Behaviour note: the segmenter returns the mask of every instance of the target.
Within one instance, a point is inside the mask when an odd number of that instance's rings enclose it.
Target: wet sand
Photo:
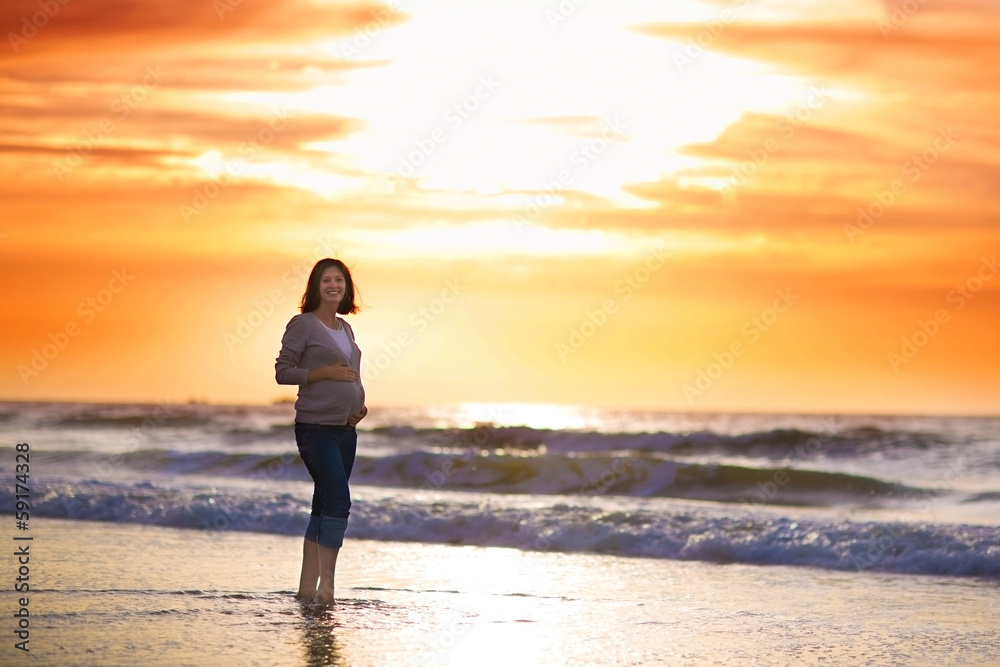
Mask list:
[[[407,665],[996,665],[1000,654],[1000,581],[825,571],[808,568],[750,566],[412,543],[347,540],[338,565],[338,605],[327,610],[295,602],[301,539],[269,534],[203,531],[42,518],[32,521],[29,655],[13,648],[17,595],[8,586],[2,597],[8,638],[0,652],[1,664],[122,666]],[[8,559],[8,575],[13,580],[15,565]]]

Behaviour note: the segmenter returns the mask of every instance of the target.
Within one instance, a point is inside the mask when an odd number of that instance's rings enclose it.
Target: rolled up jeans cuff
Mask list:
[[[342,548],[348,521],[347,517],[322,516],[311,516],[305,535],[306,540],[314,542],[326,548]]]

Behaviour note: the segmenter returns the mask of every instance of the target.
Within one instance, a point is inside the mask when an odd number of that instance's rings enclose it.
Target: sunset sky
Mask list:
[[[394,0],[385,4],[302,0],[12,1],[0,4],[0,191],[0,269],[4,286],[0,397],[10,399],[265,403],[295,392],[275,384],[273,367],[284,325],[294,313],[315,259],[336,256],[352,266],[365,309],[351,318],[361,348],[369,405],[512,402],[694,411],[1000,413],[1000,40],[1000,4],[983,0],[870,1]]]

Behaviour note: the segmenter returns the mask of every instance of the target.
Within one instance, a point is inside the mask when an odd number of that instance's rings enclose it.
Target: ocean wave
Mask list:
[[[487,421],[465,428],[451,426],[429,427],[389,421],[369,428],[362,422],[362,439],[404,451],[450,449],[455,450],[474,449],[562,453],[587,453],[656,452],[677,457],[745,457],[776,461],[818,458],[900,457],[945,447],[961,447],[951,436],[929,430],[914,430],[904,422],[894,428],[874,421],[868,425],[855,420],[852,425],[830,426],[826,431],[818,427],[766,428],[731,434],[721,429],[677,432],[660,430],[644,431],[565,430],[499,425]],[[187,404],[170,405],[82,404],[26,404],[23,414],[34,416],[32,428],[123,431],[136,428],[146,435],[155,433],[158,428],[191,429],[191,439],[234,445],[293,439],[293,415],[289,408]],[[1,414],[20,414],[5,403]],[[413,415],[400,413],[395,419],[407,419]],[[816,418],[814,424],[827,423]],[[934,430],[941,425],[928,424]]]
[[[754,502],[762,504],[792,505],[877,504],[889,499],[916,498],[931,495],[931,491],[864,476],[795,468],[754,467],[709,463],[695,463],[652,455],[635,454],[617,457],[594,455],[589,456],[468,454],[457,456],[440,453],[417,453],[358,460],[352,480],[361,484],[410,488],[457,490],[512,494],[600,494],[642,497],[666,497],[727,502]]]
[[[620,451],[659,452],[679,456],[725,455],[775,459],[806,458],[816,456],[845,457],[912,449],[926,450],[948,443],[941,436],[932,433],[880,428],[874,426],[849,428],[836,432],[825,432],[805,429],[783,428],[737,434],[722,434],[711,431],[687,433],[655,432],[613,432],[550,430],[523,426],[499,427],[488,424],[480,424],[473,428],[418,428],[406,426],[380,427],[369,431],[380,436],[429,447],[501,449],[567,452],[615,452]]]
[[[713,463],[698,463],[646,453],[615,457],[603,455],[511,454],[507,452],[474,452],[459,454],[423,451],[378,457],[357,457],[352,475],[352,484],[413,489],[486,492],[500,494],[574,495],[611,495],[637,497],[660,497],[776,505],[829,506],[875,506],[901,499],[911,500],[932,495],[934,491],[860,475],[789,467],[753,467]],[[298,454],[264,454],[213,452],[182,452],[154,449],[111,455],[92,452],[42,451],[35,454],[39,464],[54,474],[60,470],[88,479],[113,479],[132,472],[162,475],[197,475],[264,480],[310,480]]]
[[[347,537],[351,538],[512,547],[520,549],[593,553],[731,563],[806,566],[837,570],[866,570],[918,574],[1000,578],[1000,528],[967,525],[798,520],[747,515],[723,517],[692,511],[618,511],[561,504],[544,507],[499,507],[484,503],[441,502],[423,503],[383,499],[354,504]],[[31,515],[90,520],[129,522],[188,528],[209,539],[223,531],[236,530],[301,535],[307,522],[308,500],[288,494],[194,492],[158,487],[152,484],[124,485],[93,483],[49,483],[36,485]],[[6,506],[12,506],[12,493],[0,491]]]
[[[101,430],[140,429],[150,431],[160,428],[203,429],[205,433],[232,428],[248,427],[252,432],[260,427],[280,419],[279,415],[262,409],[258,406],[224,406],[191,402],[182,404],[54,403],[24,403],[16,413],[26,418],[34,428],[51,429],[76,429]],[[14,404],[10,402],[3,404],[4,409]]]
[[[86,478],[101,479],[136,473],[151,473],[159,475],[214,475],[232,478],[244,478],[309,480],[308,473],[297,454],[264,454],[212,451],[183,452],[162,449],[144,449],[111,454],[89,451],[41,450],[32,452],[33,460],[51,472],[71,473]]]
[[[1000,491],[993,492],[983,492],[977,493],[961,501],[964,503],[987,502],[995,502],[1000,501]]]
[[[136,414],[123,414],[119,415],[92,413],[87,412],[59,417],[49,425],[59,428],[75,428],[79,427],[100,428],[133,428],[137,429],[159,427],[201,427],[212,423],[211,417],[190,412],[181,411],[168,413],[144,412]]]

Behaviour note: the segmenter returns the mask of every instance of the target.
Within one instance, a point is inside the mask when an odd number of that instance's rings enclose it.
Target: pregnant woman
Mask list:
[[[357,441],[356,424],[366,416],[365,394],[360,377],[361,352],[354,340],[353,330],[338,314],[352,314],[360,310],[355,302],[355,287],[348,267],[341,260],[326,258],[317,262],[310,273],[300,307],[301,312],[287,323],[275,367],[278,384],[299,385],[296,404],[295,434],[298,451],[314,482],[311,515],[304,539],[301,575],[297,595],[297,599],[328,605],[334,603],[334,577],[337,558],[344,539],[351,503],[348,482],[355,458]]]

